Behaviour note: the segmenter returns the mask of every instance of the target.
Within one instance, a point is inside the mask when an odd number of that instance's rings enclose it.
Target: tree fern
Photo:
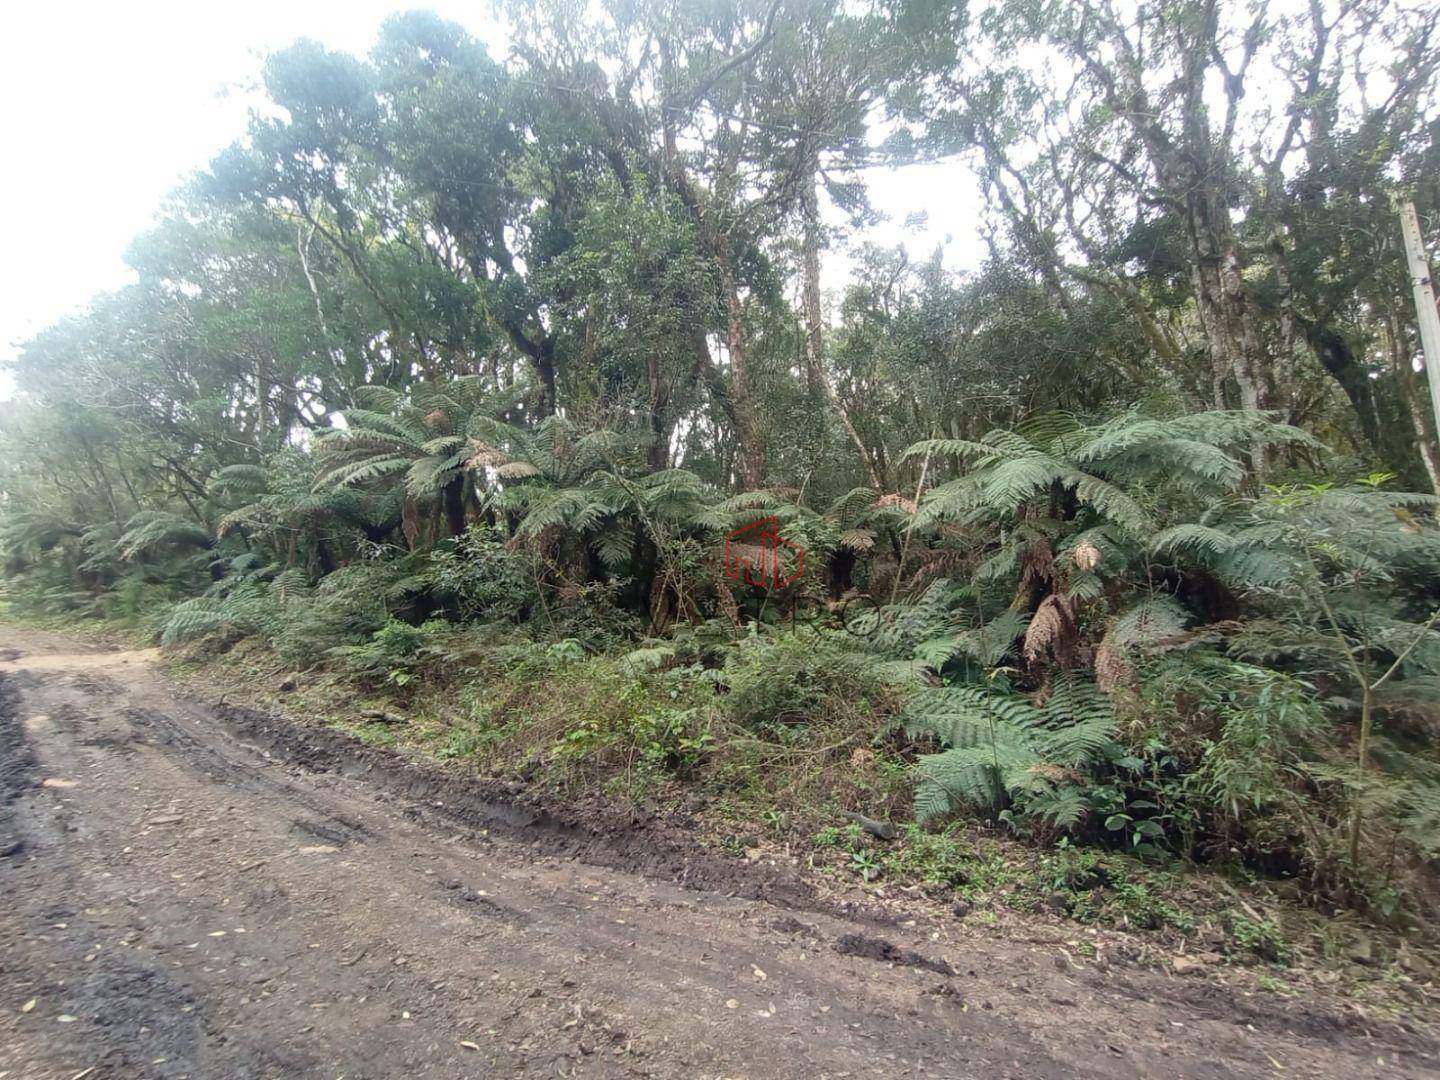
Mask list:
[[[904,457],[956,457],[974,465],[972,475],[940,484],[927,495],[919,520],[926,522],[983,514],[1016,515],[1032,498],[1050,494],[1056,484],[1107,520],[1133,536],[1144,537],[1157,528],[1154,515],[1134,497],[1131,488],[1135,484],[1158,483],[1193,494],[1217,495],[1237,488],[1244,472],[1236,453],[1259,444],[1313,444],[1311,438],[1262,414],[1226,414],[1220,423],[1196,422],[1192,416],[1158,420],[1130,413],[1093,428],[1071,427],[1068,423],[1038,424],[1011,432],[993,431],[980,440],[932,439],[911,445]]]
[[[957,686],[918,691],[908,699],[901,719],[911,738],[933,738],[946,748],[941,752],[921,756],[916,765],[915,813],[921,822],[948,815],[967,805],[994,812],[1008,807],[1017,819],[1032,818],[1060,828],[1074,828],[1083,819],[1086,808],[1081,770],[1116,751],[1114,714],[1107,697],[1088,682],[1072,675],[1059,678],[1042,707],[1021,695],[986,686]]]
[[[123,533],[115,543],[122,558],[131,559],[166,546],[185,546],[207,548],[213,545],[214,539],[208,529],[194,521],[176,514],[162,511],[143,511],[136,514],[127,522]]]

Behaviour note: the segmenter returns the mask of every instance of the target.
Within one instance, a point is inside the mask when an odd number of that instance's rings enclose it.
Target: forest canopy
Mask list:
[[[1415,203],[1432,253],[1440,239],[1440,10],[1397,0],[992,0],[697,0],[637,3],[512,0],[505,55],[426,11],[393,15],[365,58],[302,41],[264,60],[264,96],[245,134],[184,185],[127,254],[136,279],[22,346],[0,424],[0,526],[6,598],[16,609],[126,619],[166,642],[259,640],[290,668],[324,665],[400,695],[515,669],[558,684],[578,664],[616,694],[595,716],[558,722],[567,755],[631,746],[655,775],[725,784],[736,754],[872,750],[904,767],[889,789],[925,822],[969,812],[1018,832],[1201,861],[1233,857],[1307,876],[1317,894],[1372,908],[1419,904],[1404,884],[1434,858],[1440,810],[1440,628],[1440,454],[1395,206]],[[983,264],[858,242],[878,216],[866,193],[871,169],[941,161],[975,179]],[[754,584],[726,574],[725,535],[762,518],[807,555],[803,576]],[[850,267],[843,290],[824,288],[839,258]],[[857,809],[875,788],[839,794]]]

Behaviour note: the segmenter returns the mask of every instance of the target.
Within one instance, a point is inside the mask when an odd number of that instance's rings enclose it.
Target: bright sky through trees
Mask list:
[[[373,44],[379,24],[393,11],[422,6],[463,24],[489,42],[497,59],[503,59],[503,34],[482,3],[448,0],[409,4],[394,0],[259,0],[241,5],[201,5],[164,0],[113,6],[64,0],[40,5],[15,5],[0,15],[0,141],[11,165],[0,173],[0,196],[11,210],[0,277],[0,360],[13,356],[18,343],[64,315],[82,307],[93,294],[131,280],[122,254],[175,184],[243,132],[262,55],[305,37],[361,55]],[[970,264],[976,218],[971,175],[954,162],[869,172],[873,203],[892,218],[873,237],[885,243],[905,242],[916,257],[953,235],[960,244],[947,246],[947,262]],[[827,286],[843,285],[846,267],[834,258],[826,271]],[[929,216],[923,228],[903,228],[908,215],[923,212]],[[0,371],[0,395],[8,394],[9,376]]]

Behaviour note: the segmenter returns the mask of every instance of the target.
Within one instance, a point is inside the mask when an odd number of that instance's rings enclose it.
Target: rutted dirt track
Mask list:
[[[665,1077],[1433,1076],[1440,1060],[1431,1032],[1395,1024],[1371,1025],[1324,1005],[1234,996],[1218,984],[1135,970],[1105,969],[947,924],[885,925],[847,917],[813,901],[801,882],[731,860],[692,855],[657,835],[583,829],[487,799],[479,785],[417,767],[334,734],[180,698],[142,654],[89,649],[55,636],[0,629],[0,1078],[661,1076]]]

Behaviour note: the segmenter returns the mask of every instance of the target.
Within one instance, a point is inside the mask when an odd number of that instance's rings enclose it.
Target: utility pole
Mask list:
[[[1440,312],[1437,308],[1436,295],[1416,211],[1412,202],[1406,201],[1400,205],[1401,226],[1417,312],[1421,342],[1425,358],[1426,380],[1429,390],[1437,437],[1440,438]]]

